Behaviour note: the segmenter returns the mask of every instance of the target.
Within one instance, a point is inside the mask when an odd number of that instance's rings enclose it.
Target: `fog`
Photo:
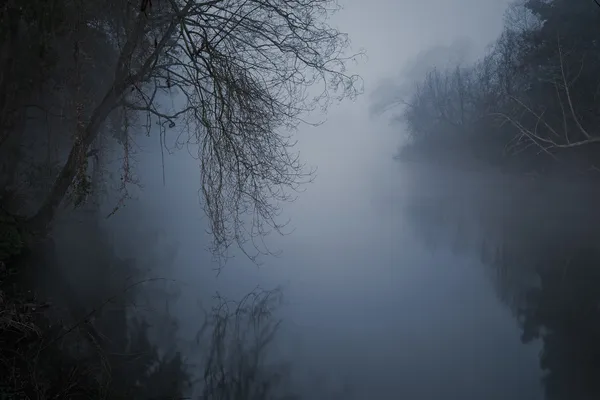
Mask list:
[[[318,167],[317,179],[291,204],[286,204],[284,217],[290,217],[289,236],[267,238],[268,245],[282,254],[276,258],[266,258],[258,268],[240,253],[216,277],[209,256],[202,248],[206,243],[197,190],[198,163],[180,152],[168,157],[165,165],[166,183],[163,187],[157,140],[150,140],[138,164],[145,187],[136,208],[166,231],[166,236],[179,243],[178,254],[172,270],[162,272],[182,285],[183,296],[174,312],[189,330],[181,335],[192,337],[198,327],[197,298],[207,302],[216,290],[236,299],[259,285],[265,287],[284,286],[285,305],[280,309],[284,324],[279,338],[282,356],[291,361],[294,372],[303,382],[299,393],[309,398],[325,398],[346,387],[345,398],[502,398],[535,398],[538,394],[537,347],[523,348],[515,321],[497,300],[476,261],[442,252],[433,255],[414,237],[413,228],[404,219],[399,201],[408,190],[400,178],[400,167],[391,159],[398,144],[397,127],[369,112],[377,90],[385,78],[400,86],[403,79],[416,79],[417,73],[450,57],[454,47],[462,45],[465,59],[480,54],[500,31],[505,4],[494,1],[434,2],[372,2],[345,1],[334,22],[352,38],[353,50],[367,49],[367,57],[353,66],[365,81],[365,94],[354,102],[341,103],[330,110],[325,123],[317,127],[302,126],[295,134],[301,155],[308,165]],[[315,376],[329,385],[323,388],[314,385]],[[124,232],[116,216],[113,222],[115,229]]]
[[[280,221],[290,220],[282,235],[274,232],[263,239],[271,253],[254,262],[234,245],[226,265],[219,264],[208,249],[212,239],[203,206],[200,163],[185,149],[166,151],[158,126],[147,136],[140,130],[131,149],[131,162],[141,185],[131,188],[123,206],[111,214],[120,197],[112,193],[101,203],[98,224],[107,235],[100,240],[87,224],[85,211],[63,212],[50,234],[56,248],[39,250],[31,264],[56,264],[51,271],[34,273],[35,287],[56,303],[53,318],[75,318],[99,311],[107,296],[102,280],[130,281],[124,269],[109,273],[92,267],[104,254],[99,242],[105,241],[119,259],[133,260],[145,278],[161,281],[155,292],[147,284],[135,298],[135,312],[150,313],[150,336],[161,352],[180,351],[194,380],[188,398],[207,398],[202,366],[207,355],[198,349],[206,312],[223,298],[239,300],[257,288],[281,290],[282,302],[273,312],[281,322],[265,362],[283,362],[290,370],[286,389],[305,399],[564,399],[571,387],[577,399],[600,393],[587,377],[597,374],[597,307],[594,293],[597,228],[597,190],[592,185],[557,174],[542,178],[495,165],[481,169],[468,155],[443,144],[418,159],[398,160],[399,149],[420,144],[416,132],[437,117],[410,112],[431,71],[460,71],[484,59],[505,28],[508,0],[455,0],[449,1],[339,0],[343,8],[329,23],[351,37],[350,53],[366,52],[348,67],[362,78],[364,94],[335,104],[325,113],[315,111],[305,117],[322,125],[301,124],[292,134],[302,161],[317,171],[314,181],[305,185],[295,201],[284,204]],[[488,126],[474,123],[468,132],[493,132]],[[116,155],[107,170],[119,171],[121,159]],[[81,306],[74,316],[57,309]],[[164,104],[184,100],[160,95]],[[594,155],[575,156],[576,160],[594,160]],[[564,265],[578,265],[571,276]],[[588,350],[595,358],[590,361],[582,355]],[[163,313],[173,319],[165,322],[158,318]],[[492,133],[482,143],[494,142]],[[218,398],[273,398],[242,396]],[[169,147],[175,138],[166,136]]]

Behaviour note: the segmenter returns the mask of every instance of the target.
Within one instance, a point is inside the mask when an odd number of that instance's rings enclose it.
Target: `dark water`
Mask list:
[[[594,399],[600,397],[600,386],[597,379],[600,372],[600,258],[598,221],[598,190],[592,185],[561,180],[533,180],[492,174],[444,175],[438,172],[428,183],[437,182],[428,193],[423,192],[407,201],[405,211],[414,229],[430,249],[450,249],[454,255],[464,255],[478,264],[478,268],[485,271],[490,284],[485,290],[496,295],[501,306],[510,313],[517,326],[520,350],[513,355],[503,354],[503,346],[498,346],[489,359],[500,375],[507,370],[527,368],[525,363],[518,360],[534,346],[540,349],[537,359],[541,392],[515,391],[514,398],[541,398],[550,399]],[[427,188],[426,174],[413,181],[414,188]]]
[[[572,202],[581,197],[582,188],[557,188],[496,176],[470,176],[460,173],[450,177],[434,171],[398,174],[397,186],[379,197],[346,196],[340,208],[340,199],[319,198],[317,189],[305,194],[302,201],[321,205],[295,221],[295,233],[278,244],[284,255],[256,269],[238,257],[216,278],[193,263],[194,241],[182,241],[174,277],[181,282],[196,282],[208,294],[210,289],[236,297],[258,284],[266,287],[283,284],[285,303],[279,312],[284,321],[277,342],[277,357],[290,361],[297,390],[304,398],[385,399],[507,399],[554,399],[545,377],[551,373],[541,365],[540,354],[548,354],[544,325],[554,323],[535,316],[554,306],[533,294],[540,289],[553,299],[555,289],[550,282],[556,280],[560,257],[587,251],[594,240],[589,224],[591,216]],[[178,315],[192,333],[194,306],[199,291],[184,288]],[[167,233],[185,229],[189,239],[196,236],[184,213],[170,212],[171,225],[165,224]],[[582,359],[561,359],[561,352],[554,361],[568,370],[586,367]],[[563,300],[557,312],[579,316],[582,309],[570,300]],[[574,384],[566,374],[553,379],[558,386],[572,388]],[[569,353],[569,345],[584,345],[579,339],[563,337],[563,350]],[[591,398],[592,388],[582,381],[578,384],[584,394],[573,398]],[[168,192],[189,199],[188,188],[175,189],[172,185]],[[592,264],[578,261],[580,274]],[[566,282],[574,286],[580,279],[573,275]],[[537,330],[541,335],[529,339],[528,334]],[[586,208],[593,203],[588,196]],[[579,287],[571,292],[583,293]]]
[[[260,269],[237,257],[217,278],[207,257],[203,262],[197,239],[203,232],[200,222],[190,220],[188,205],[169,209],[168,216],[159,216],[162,240],[177,245],[166,275],[178,282],[181,296],[171,307],[179,322],[178,343],[184,347],[195,335],[199,321],[198,301],[209,302],[215,292],[237,299],[257,285],[265,287],[283,286],[285,300],[278,312],[283,322],[272,352],[274,358],[288,362],[292,372],[294,390],[304,398],[319,399],[600,399],[600,302],[600,267],[598,193],[589,186],[566,182],[517,179],[495,174],[473,174],[433,171],[403,171],[390,192],[366,202],[364,197],[347,197],[339,208],[339,199],[317,199],[322,209],[297,220],[295,234],[278,244],[284,255],[267,261]],[[114,245],[122,256],[157,258],[140,238],[156,221],[138,218],[168,201],[167,196],[157,195],[155,203],[148,202],[106,223],[113,231]],[[71,228],[56,236],[59,262],[69,266],[71,287],[91,298],[100,276],[91,276],[83,268],[94,247],[82,233],[73,237]],[[171,184],[168,194],[181,199],[193,199],[192,188]],[[69,251],[75,244],[79,252]]]
[[[600,195],[593,186],[566,181],[508,177],[493,173],[480,174],[444,171],[403,172],[397,188],[391,190],[392,201],[375,204],[347,201],[339,216],[331,207],[329,217],[320,219],[323,228],[286,249],[285,264],[275,275],[288,279],[290,303],[286,309],[288,354],[299,370],[316,370],[327,377],[330,387],[348,387],[348,394],[341,398],[480,399],[600,399],[600,386],[596,382],[600,372],[600,252],[598,248],[600,220],[596,208]],[[342,221],[344,213],[356,225],[334,232],[333,221]]]

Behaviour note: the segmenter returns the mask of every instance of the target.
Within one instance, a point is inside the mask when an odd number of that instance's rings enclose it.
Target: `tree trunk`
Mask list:
[[[95,109],[88,123],[82,133],[82,138],[73,145],[66,162],[54,183],[49,193],[36,214],[29,219],[29,225],[34,233],[43,234],[56,215],[56,213],[76,175],[79,164],[81,151],[85,154],[98,135],[104,122],[114,108],[127,86],[127,82],[112,85],[100,104]]]
[[[135,82],[143,81],[152,69],[157,58],[166,45],[176,28],[180,17],[173,20],[152,53],[145,61],[138,72],[133,74],[129,67],[129,63],[139,42],[143,37],[147,19],[144,13],[140,12],[137,17],[134,27],[121,51],[117,64],[115,74],[115,81],[99,105],[95,109],[89,122],[72,148],[66,162],[54,183],[49,194],[36,214],[28,220],[29,229],[35,234],[45,234],[76,175],[81,154],[86,154],[89,148],[97,137],[104,122],[118,103],[126,88]],[[187,13],[195,2],[189,1],[179,15]]]
[[[7,21],[3,21],[6,26],[6,31],[0,32],[0,42],[2,43],[0,47],[0,147],[4,144],[12,132],[15,112],[15,102],[18,90],[15,74],[15,65],[14,60],[19,39],[19,28],[20,16],[15,4],[5,5],[4,16]]]

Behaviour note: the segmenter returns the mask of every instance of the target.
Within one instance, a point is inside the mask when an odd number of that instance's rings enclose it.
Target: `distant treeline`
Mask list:
[[[600,150],[599,113],[600,77],[600,7],[592,1],[540,0],[518,0],[509,7],[505,15],[503,31],[484,56],[471,65],[457,65],[453,68],[429,70],[423,80],[416,83],[410,96],[404,100],[401,119],[406,125],[408,140],[400,149],[398,158],[402,160],[433,160],[457,164],[459,160],[470,165],[498,167],[521,173],[575,172],[579,174],[597,172]]]

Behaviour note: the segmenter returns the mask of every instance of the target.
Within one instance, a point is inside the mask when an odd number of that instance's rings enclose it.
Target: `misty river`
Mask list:
[[[345,1],[338,16],[336,1],[154,1],[129,2],[37,1],[26,7],[13,0],[2,6],[2,55],[0,90],[0,398],[79,399],[154,400],[398,400],[588,400],[600,398],[600,192],[597,176],[600,80],[599,8],[595,5],[557,0]],[[272,217],[290,221],[279,234],[251,231]],[[303,164],[317,168],[314,182],[302,183],[295,151]],[[278,193],[298,185],[298,200],[278,203]],[[220,265],[210,244],[232,257]],[[257,262],[242,250],[265,249]]]
[[[283,301],[276,314],[283,319],[270,356],[289,365],[294,390],[309,398],[454,399],[542,399],[546,393],[580,390],[581,398],[594,391],[594,358],[598,351],[594,336],[600,328],[598,305],[600,274],[592,269],[600,256],[596,246],[599,222],[591,211],[599,194],[578,183],[545,182],[534,177],[514,178],[498,173],[478,173],[392,163],[393,183],[372,196],[348,196],[341,209],[321,198],[323,211],[294,221],[293,241],[284,236],[275,243],[282,253],[257,267],[239,254],[217,275],[207,255],[203,263],[197,239],[205,234],[200,216],[195,224],[187,211],[197,207],[195,189],[179,179],[190,165],[174,160],[164,187],[161,182],[143,189],[157,195],[107,220],[120,254],[140,258],[149,248],[143,232],[160,225],[163,239],[176,238],[172,268],[154,271],[172,280],[180,295],[170,308],[179,322],[179,343],[191,343],[200,325],[200,304],[209,304],[215,293],[237,299],[257,287],[282,287]],[[74,287],[92,289],[97,279],[73,268],[70,274]],[[87,255],[64,251],[70,258],[63,265],[82,265]],[[65,234],[66,247],[73,245],[72,227]]]

